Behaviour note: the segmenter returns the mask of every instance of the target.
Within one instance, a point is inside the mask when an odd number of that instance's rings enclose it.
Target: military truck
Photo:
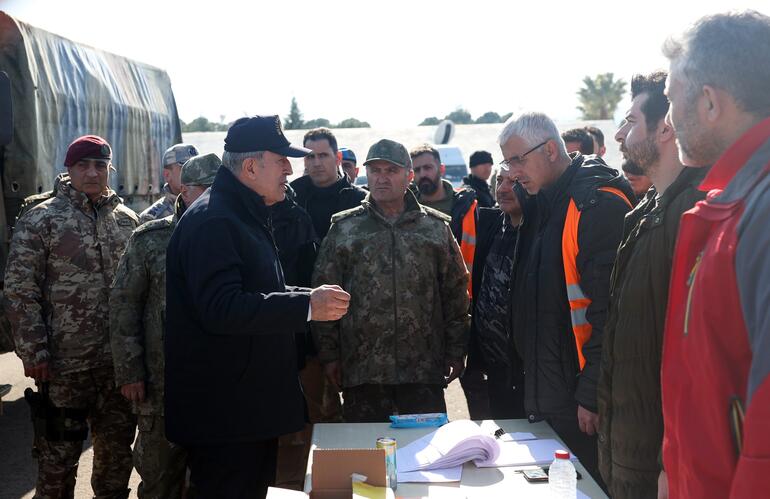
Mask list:
[[[67,147],[78,136],[92,133],[104,137],[113,146],[113,163],[117,171],[111,175],[111,186],[133,209],[142,209],[159,197],[162,184],[161,155],[166,148],[181,141],[181,128],[169,77],[164,70],[80,44],[17,20],[0,11],[0,71],[7,73],[10,83],[10,99],[0,99],[0,113],[8,117],[12,114],[10,143],[0,146],[0,273],[4,272],[11,226],[25,197],[51,190],[56,175],[66,170],[63,165]],[[7,102],[12,102],[12,112]]]

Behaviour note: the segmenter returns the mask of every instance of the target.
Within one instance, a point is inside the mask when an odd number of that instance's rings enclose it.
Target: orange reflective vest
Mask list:
[[[586,363],[582,350],[583,345],[590,339],[592,332],[592,326],[587,320],[586,315],[587,309],[591,303],[591,299],[586,296],[580,286],[581,277],[577,269],[576,258],[579,252],[578,237],[578,230],[581,213],[578,209],[573,198],[569,203],[562,236],[562,252],[567,294],[570,307],[572,328],[575,339],[580,368],[582,370]],[[632,204],[621,190],[610,187],[604,187],[598,189],[621,197],[632,209]]]
[[[476,211],[478,203],[475,199],[462,219],[462,234],[460,244],[461,254],[469,273],[468,286],[468,293],[472,299],[472,284],[471,280],[476,244]]]

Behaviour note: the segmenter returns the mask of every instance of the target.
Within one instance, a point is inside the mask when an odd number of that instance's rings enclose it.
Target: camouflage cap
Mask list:
[[[183,164],[189,159],[198,155],[199,154],[196,148],[190,144],[177,144],[168,148],[163,155],[163,166],[167,167],[177,163]]]
[[[207,186],[212,184],[219,168],[222,164],[220,159],[215,153],[210,153],[204,155],[196,156],[185,162],[181,171],[181,184],[186,185],[202,185]]]
[[[369,149],[366,160],[364,163],[365,166],[374,161],[380,160],[387,161],[403,168],[411,168],[412,164],[410,156],[406,148],[401,144],[389,139],[382,139],[373,145]]]

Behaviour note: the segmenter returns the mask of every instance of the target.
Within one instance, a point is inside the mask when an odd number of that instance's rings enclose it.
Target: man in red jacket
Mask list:
[[[683,164],[695,166],[714,165],[699,188],[708,196],[683,215],[674,257],[664,342],[662,388],[665,433],[663,448],[665,474],[661,475],[659,497],[688,498],[766,497],[770,492],[770,258],[766,257],[770,247],[770,83],[770,17],[751,11],[702,17],[679,41],[668,41],[663,52],[671,60],[667,91],[671,103],[670,112]]]

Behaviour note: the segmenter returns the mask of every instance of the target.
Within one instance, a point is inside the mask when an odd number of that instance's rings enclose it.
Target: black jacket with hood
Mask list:
[[[475,176],[472,173],[462,179],[463,185],[474,190],[475,191],[478,202],[480,208],[490,208],[496,205],[495,199],[491,191],[490,185],[484,180]]]
[[[631,207],[618,195],[600,190],[603,186],[618,189],[629,199],[634,199],[629,183],[617,171],[610,168],[599,158],[572,152],[570,165],[556,182],[538,193],[535,210],[526,211],[522,237],[527,244],[522,248],[521,259],[515,274],[511,313],[512,329],[517,350],[522,353],[525,369],[525,408],[530,422],[548,418],[575,418],[578,404],[593,412],[597,412],[597,386],[602,349],[602,341],[609,300],[609,282],[616,251],[622,235],[624,217]],[[581,372],[572,326],[562,254],[562,235],[570,199],[574,199],[581,216],[578,228],[578,252],[576,262],[582,290],[592,301],[586,312],[586,318],[593,328],[591,337],[581,348],[587,363]]]
[[[331,224],[331,216],[336,213],[359,206],[366,195],[366,191],[350,183],[346,175],[339,176],[337,182],[328,187],[321,188],[314,186],[310,176],[306,175],[293,180],[290,185],[295,193],[294,201],[310,215],[317,236],[320,240],[325,237]]]

